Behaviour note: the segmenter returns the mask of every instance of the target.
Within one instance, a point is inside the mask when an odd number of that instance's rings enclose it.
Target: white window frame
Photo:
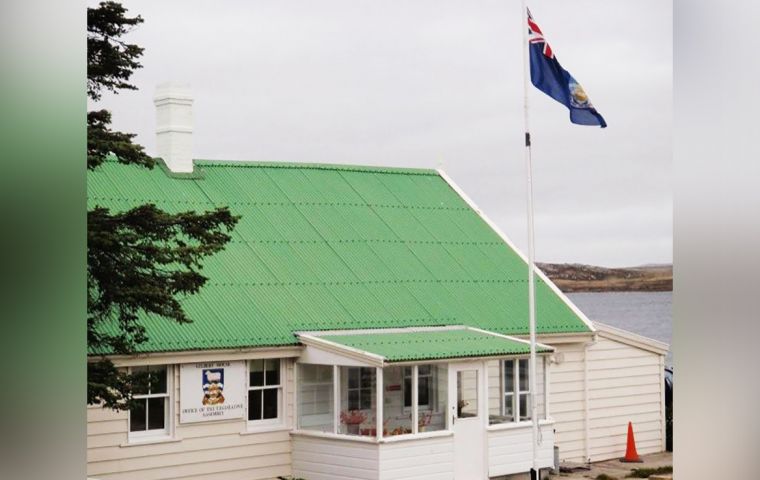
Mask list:
[[[146,427],[147,427],[149,408],[147,400],[151,398],[164,398],[164,428],[131,432],[131,411],[128,411],[128,442],[136,442],[161,438],[168,438],[172,437],[174,425],[174,394],[173,390],[174,370],[172,365],[166,365],[145,365],[145,367],[166,367],[166,393],[137,394],[133,395],[133,399],[138,400],[146,400]],[[127,371],[131,374],[134,367],[130,367]]]
[[[284,420],[285,416],[283,411],[285,391],[284,390],[286,372],[284,359],[280,358],[265,358],[263,359],[251,359],[246,361],[246,387],[245,410],[245,417],[249,430],[254,430],[260,427],[268,427],[284,425]],[[277,389],[277,417],[269,419],[249,420],[249,396],[251,391],[269,390],[270,389]],[[250,386],[251,363],[256,360],[269,361],[279,361],[279,381],[278,385],[266,385],[266,366],[264,365],[264,386]],[[261,405],[263,418],[264,401],[262,393],[262,401]]]
[[[530,423],[532,419],[521,420],[520,402],[519,400],[521,395],[527,395],[526,406],[531,413],[530,400],[530,382],[528,382],[528,390],[520,390],[519,365],[520,361],[529,361],[529,357],[519,357],[515,358],[505,359],[500,362],[500,384],[501,382],[500,395],[501,399],[500,412],[502,416],[506,416],[506,402],[508,397],[511,397],[512,405],[513,421],[503,423]],[[506,368],[513,368],[513,391],[506,393],[505,376]],[[537,368],[539,362],[537,358]]]

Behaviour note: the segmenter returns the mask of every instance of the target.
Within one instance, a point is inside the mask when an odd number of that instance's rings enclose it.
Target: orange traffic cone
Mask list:
[[[641,463],[642,461],[639,456],[636,450],[635,441],[633,431],[632,424],[633,423],[629,422],[628,427],[627,441],[627,445],[626,452],[624,458],[619,459],[621,462],[634,463]]]

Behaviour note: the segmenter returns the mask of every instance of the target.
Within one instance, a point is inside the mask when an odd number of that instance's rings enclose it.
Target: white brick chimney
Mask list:
[[[154,101],[156,108],[156,156],[161,157],[172,172],[193,172],[192,151],[192,138],[193,120],[192,109],[193,99],[189,85],[167,82],[157,86]]]

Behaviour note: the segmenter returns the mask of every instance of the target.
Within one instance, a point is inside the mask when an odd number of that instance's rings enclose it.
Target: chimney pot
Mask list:
[[[156,109],[156,148],[157,156],[163,159],[169,169],[173,172],[188,173],[193,171],[192,146],[193,115],[192,110],[193,99],[191,90],[189,85],[172,82],[166,82],[157,86],[154,101]]]

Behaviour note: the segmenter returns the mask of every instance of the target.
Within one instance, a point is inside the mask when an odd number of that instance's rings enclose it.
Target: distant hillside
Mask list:
[[[592,292],[615,291],[672,291],[672,265],[648,265],[626,268],[609,268],[579,264],[554,264],[537,262],[536,265],[564,292]]]

